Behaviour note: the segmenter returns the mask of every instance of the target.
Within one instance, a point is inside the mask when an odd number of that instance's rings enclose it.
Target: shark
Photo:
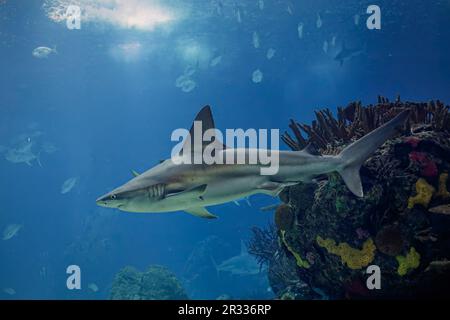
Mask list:
[[[275,175],[262,175],[260,168],[265,165],[260,163],[250,164],[194,164],[180,163],[173,156],[140,174],[133,172],[134,177],[123,185],[99,197],[96,202],[99,206],[118,209],[125,212],[160,213],[183,211],[198,217],[209,219],[218,218],[209,211],[207,207],[234,201],[259,193],[275,197],[286,187],[303,182],[313,182],[315,177],[334,172],[338,172],[350,191],[357,197],[364,196],[359,170],[361,166],[381,145],[401,128],[409,116],[409,111],[404,110],[388,122],[347,146],[337,155],[319,155],[308,145],[304,150],[298,151],[270,150],[278,155],[278,169]],[[215,128],[214,122],[210,106],[204,106],[197,115],[187,137],[184,141],[185,144],[195,139],[194,122],[201,122],[203,132]],[[216,152],[225,157],[230,153],[236,157],[241,156],[248,158],[250,154],[259,151],[258,149],[244,148],[229,148],[217,139],[213,143],[217,145]],[[207,148],[206,144],[202,142],[201,148]],[[194,147],[191,152],[196,152]]]
[[[255,257],[249,254],[244,243],[241,240],[241,250],[240,254],[232,257],[222,262],[218,265],[216,265],[215,260],[211,258],[214,265],[218,274],[223,273],[231,273],[232,275],[245,276],[250,276],[254,275],[261,274],[265,271],[264,266],[260,265]]]
[[[354,57],[361,55],[365,50],[365,49],[356,48],[350,49],[346,46],[345,42],[343,42],[341,50],[338,52],[334,58],[334,60],[339,62],[341,67],[343,66],[345,61],[347,61]]]

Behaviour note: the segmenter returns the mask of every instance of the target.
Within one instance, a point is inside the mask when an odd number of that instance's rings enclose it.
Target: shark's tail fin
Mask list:
[[[363,192],[361,180],[359,172],[360,168],[373,152],[395,133],[397,128],[404,124],[409,115],[409,111],[405,110],[388,122],[346,147],[337,157],[342,159],[342,164],[338,171],[349,189],[354,194],[359,197],[363,197]]]

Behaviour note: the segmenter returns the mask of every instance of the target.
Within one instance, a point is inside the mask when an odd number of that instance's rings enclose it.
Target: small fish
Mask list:
[[[216,11],[219,16],[221,16],[223,11],[223,5],[221,1],[218,1],[216,8]]]
[[[78,177],[73,177],[66,179],[61,188],[61,194],[65,194],[69,192],[74,188],[77,183],[79,179]]]
[[[88,286],[89,289],[93,292],[98,292],[99,290],[99,286],[98,288],[97,284],[93,283],[89,283]]]
[[[37,58],[41,59],[44,58],[48,58],[49,55],[53,53],[56,54],[57,54],[57,52],[56,47],[52,49],[48,47],[43,46],[35,48],[32,52],[32,55]]]
[[[323,44],[323,48],[322,48],[324,53],[328,53],[328,49],[329,45],[328,46],[328,41],[325,40]]]
[[[190,80],[189,76],[188,76],[184,74],[180,76],[176,79],[175,84],[176,87],[181,88],[183,86],[184,82],[187,82],[185,81]]]
[[[275,56],[276,50],[272,48],[270,48],[267,50],[266,57],[269,61],[270,60]]]
[[[43,266],[40,270],[39,275],[40,273],[40,277],[45,278],[47,275],[47,270],[45,266]]]
[[[11,296],[16,294],[16,291],[12,288],[5,288],[4,287],[3,292],[9,295],[11,295]]]
[[[196,73],[197,69],[195,66],[189,65],[185,68],[184,73],[184,75],[188,76],[192,76]]]
[[[236,15],[238,23],[242,23],[241,13],[239,9],[237,9]]]
[[[252,80],[254,83],[258,83],[262,82],[263,78],[263,73],[258,69],[254,71],[252,75]]]
[[[194,81],[190,79],[184,81],[181,86],[181,90],[186,93],[193,91],[197,86],[197,83]]]
[[[331,42],[331,44],[334,48],[336,45],[336,41],[337,37],[335,36],[333,36]]]
[[[433,213],[448,215],[450,215],[450,204],[446,204],[438,206],[429,209],[430,212]]]
[[[252,36],[252,40],[254,48],[258,49],[260,46],[260,42],[258,33],[255,31],[254,31]]]
[[[259,8],[261,11],[264,10],[264,1],[263,0],[259,0],[258,3]]]
[[[303,29],[304,25],[301,21],[298,25],[297,32],[298,30],[298,38],[301,39],[303,38]]]
[[[319,30],[322,26],[323,24],[323,22],[321,18],[320,14],[317,14],[316,26]]]
[[[20,230],[23,226],[19,224],[10,224],[5,228],[3,232],[3,236],[2,240],[7,241],[5,240],[9,240],[17,235]]]
[[[213,58],[210,63],[210,66],[213,67],[217,66],[222,60],[222,56],[218,56],[214,58]]]
[[[288,4],[287,7],[287,9],[286,9],[289,14],[289,15],[293,15],[293,10],[290,4]]]
[[[359,25],[360,17],[357,13],[355,16],[354,14],[354,23],[355,25]]]

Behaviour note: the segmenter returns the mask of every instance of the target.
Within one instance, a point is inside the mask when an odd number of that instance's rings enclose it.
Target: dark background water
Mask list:
[[[159,5],[176,14],[175,20],[151,30],[127,29],[100,19],[84,23],[81,30],[68,30],[65,25],[51,20],[43,1],[7,1],[0,1],[0,145],[12,147],[14,137],[42,132],[35,143],[50,142],[59,149],[51,154],[40,152],[41,168],[34,160],[31,165],[10,163],[2,153],[0,161],[0,228],[16,222],[24,226],[14,238],[0,241],[0,289],[14,288],[14,296],[1,291],[0,298],[62,298],[107,298],[114,274],[128,264],[142,270],[152,264],[164,265],[183,279],[196,274],[186,275],[186,261],[199,242],[213,235],[222,245],[214,258],[219,261],[239,254],[241,241],[249,240],[251,226],[265,226],[272,221],[272,213],[259,211],[260,207],[277,202],[266,196],[255,196],[250,199],[252,205],[228,203],[210,209],[221,219],[208,221],[183,213],[157,214],[132,214],[97,207],[94,199],[131,178],[130,168],[142,172],[169,156],[173,144],[169,138],[174,128],[188,128],[197,111],[205,104],[211,104],[218,128],[278,128],[282,132],[287,130],[289,117],[308,123],[318,108],[343,106],[354,99],[373,104],[378,93],[393,99],[399,93],[404,100],[450,100],[449,1],[314,1],[310,0],[288,1],[264,0],[265,10],[258,9],[258,1],[167,1]],[[208,273],[199,272],[197,284],[185,286],[193,298],[214,298],[223,293],[236,297],[270,297],[267,283],[256,277],[217,277],[210,267]],[[65,268],[71,264],[81,265],[83,289],[77,292],[67,290]],[[378,4],[382,11],[382,30],[371,31],[365,27],[366,9],[369,4]],[[197,87],[187,94],[175,86],[175,81],[188,66],[194,66]],[[341,65],[333,59],[344,41],[349,48],[365,48],[364,52]],[[58,52],[45,59],[36,59],[31,52],[38,46],[56,47]],[[79,177],[79,183],[67,194],[60,194],[61,184],[69,177]],[[252,72],[259,68],[265,75],[260,84],[252,83]],[[128,1],[129,7],[158,5],[156,1]],[[323,51],[323,41],[330,41],[336,36],[336,47],[329,45],[328,54]],[[259,34],[261,48],[255,49],[252,43],[253,31]],[[208,66],[211,59],[220,55],[223,59],[216,67]],[[267,48],[277,49],[273,60],[266,59]],[[299,22],[304,23],[303,39],[299,39],[297,29]],[[94,293],[86,287],[88,283],[96,283],[100,290]],[[123,49],[124,44],[138,45],[136,51]],[[324,23],[321,28],[315,27],[318,13]],[[102,5],[103,1],[81,1],[82,5],[96,3]],[[354,14],[360,14],[359,26],[354,23]],[[118,9],[123,1],[114,1]],[[220,2],[222,13],[216,13]],[[239,9],[241,22],[236,17]]]

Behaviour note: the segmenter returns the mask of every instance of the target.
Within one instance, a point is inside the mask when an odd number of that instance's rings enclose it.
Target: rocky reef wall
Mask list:
[[[410,119],[404,130],[377,150],[361,169],[361,174],[365,196],[359,199],[351,193],[337,173],[322,177],[314,184],[299,184],[285,189],[280,195],[282,203],[274,212],[274,225],[265,230],[254,229],[254,236],[249,245],[250,252],[269,265],[269,279],[273,290],[280,299],[350,299],[443,297],[450,296],[447,285],[450,281],[450,198],[448,173],[450,169],[450,118],[449,107],[438,101],[424,103],[402,102],[399,97],[393,102],[380,96],[376,105],[363,106],[357,101],[344,108],[339,108],[336,117],[328,109],[316,112],[317,120],[310,125],[300,124],[291,119],[292,136],[286,132],[282,138],[292,150],[300,150],[312,143],[321,154],[336,154],[347,145],[391,119],[402,110],[410,109]],[[381,271],[381,290],[369,290],[366,285],[367,274],[366,270],[369,265],[378,265]]]

